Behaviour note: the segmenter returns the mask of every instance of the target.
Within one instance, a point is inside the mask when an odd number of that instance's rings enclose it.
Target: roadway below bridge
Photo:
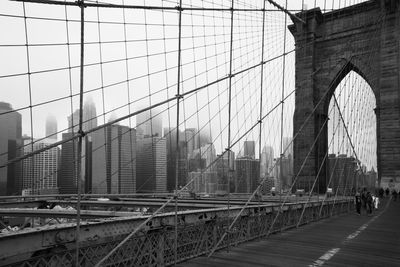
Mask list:
[[[213,266],[329,266],[400,266],[400,201],[394,201],[384,200],[378,210],[374,210],[373,214],[368,216],[364,209],[361,217],[354,212],[333,218],[324,220],[280,233],[272,235],[268,238],[250,242],[234,247],[230,247],[229,254],[226,249],[217,252],[209,258],[203,256],[182,263],[178,266],[196,267]]]

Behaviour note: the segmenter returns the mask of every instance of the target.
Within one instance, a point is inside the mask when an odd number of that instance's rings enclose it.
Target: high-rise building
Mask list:
[[[274,177],[276,181],[275,187],[279,190],[284,190],[290,188],[292,183],[292,174],[290,170],[290,160],[287,158],[283,156],[283,157],[275,159],[275,164],[272,172]]]
[[[151,109],[141,113],[136,116],[136,126],[137,132],[139,135],[143,135],[145,137],[152,137],[150,136],[157,137],[162,137],[162,114],[159,110],[155,109]]]
[[[164,128],[164,132],[166,140],[167,146],[167,190],[171,192],[175,190],[176,178],[176,170],[178,167],[178,188],[185,185],[188,172],[189,165],[188,154],[188,144],[186,137],[186,131],[184,132],[179,131],[179,150],[176,149],[176,129]],[[176,164],[178,159],[178,165]]]
[[[212,139],[211,135],[210,130],[206,127],[202,129],[197,133],[199,142],[198,144],[200,146],[195,148],[198,148],[204,146],[208,144],[212,143]]]
[[[207,143],[209,144],[204,144],[204,145],[200,147],[200,154],[201,158],[204,158],[205,160],[207,171],[213,171],[215,167],[216,151],[214,145],[211,143]]]
[[[22,121],[21,114],[13,110],[11,104],[4,102],[0,102],[0,165],[4,165],[9,161],[22,155]],[[21,194],[22,184],[22,162],[17,162],[0,169],[0,195],[6,195]]]
[[[66,142],[62,144],[61,149],[60,166],[57,177],[59,190],[60,194],[77,194],[78,170],[78,140],[71,140],[73,141]],[[65,140],[70,138],[74,135],[71,133],[62,133],[62,139]],[[83,166],[85,161],[81,161]]]
[[[216,193],[217,189],[217,173],[212,171],[207,171],[203,172],[190,172],[187,177],[186,183],[190,183],[189,187],[188,185],[188,190],[195,193],[212,194]]]
[[[57,140],[57,121],[55,116],[53,115],[48,115],[46,119],[45,131],[45,135],[47,139],[53,140]]]
[[[244,141],[243,157],[248,157],[254,159],[255,159],[255,142],[253,141]]]
[[[293,158],[293,147],[292,138],[290,137],[283,137],[282,149],[286,158]]]
[[[189,129],[185,129],[185,140],[187,143],[187,150],[188,158],[192,158],[193,154],[193,151],[198,148],[199,148],[199,140],[197,133],[197,129],[193,128],[187,128]]]
[[[92,193],[106,193],[110,194],[131,193],[136,193],[136,130],[126,126],[112,125],[102,129],[98,130],[92,133],[91,137],[92,149],[90,153],[92,158],[91,165],[91,170],[92,174],[90,186],[89,186]]]
[[[235,170],[236,173],[234,185],[235,185],[235,193],[252,193],[257,188],[259,181],[259,176],[260,172],[259,165],[259,160],[248,157],[242,157],[235,160],[236,169]]]
[[[137,151],[136,172],[137,176],[136,181],[136,188],[137,192],[152,192],[159,193],[167,191],[167,149],[166,138],[160,137],[146,137],[137,139]]]
[[[95,104],[92,99],[93,98],[87,98],[83,105],[82,126],[83,131],[85,132],[94,128],[97,127],[97,119],[96,108]],[[76,109],[72,115],[68,116],[68,131],[71,132],[77,133],[79,129],[79,123],[80,113],[79,109]]]
[[[215,169],[217,173],[217,187],[216,189],[218,193],[227,193],[228,191],[228,180],[233,173],[235,168],[234,166],[235,164],[235,153],[232,151],[227,151],[221,156],[222,155],[217,155],[217,157],[215,165]],[[228,157],[229,159],[230,164],[228,164]]]
[[[274,151],[272,147],[270,146],[264,146],[263,151],[262,149],[260,168],[260,176],[263,177],[268,176],[272,176],[272,170],[274,162]]]
[[[87,131],[96,127],[97,127],[97,115],[95,103],[91,97],[88,97],[84,103],[83,108],[83,123],[84,121],[83,131]]]
[[[23,160],[23,191],[26,195],[49,194],[58,194],[57,175],[59,163],[60,151],[58,147],[54,147],[43,151],[28,158]],[[45,148],[56,141],[52,139],[46,139],[37,141],[30,146],[31,140],[25,140],[24,154],[28,154],[34,151]]]

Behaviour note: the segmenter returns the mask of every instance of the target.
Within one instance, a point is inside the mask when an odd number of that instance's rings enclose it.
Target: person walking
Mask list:
[[[398,194],[396,190],[397,189],[393,189],[392,193],[393,199],[395,202],[397,199]]]
[[[361,194],[361,200],[362,206],[364,210],[367,210],[367,192],[366,188],[363,188],[363,190]]]
[[[370,215],[372,213],[373,201],[372,195],[368,190],[366,197],[366,202],[367,214]]]
[[[355,201],[356,211],[359,216],[361,213],[361,197],[359,192],[358,191],[355,195]]]
[[[387,189],[386,187],[385,193],[386,197],[388,197],[390,192],[388,187]]]
[[[379,197],[373,196],[373,204],[375,209],[378,209],[379,204],[380,200]]]

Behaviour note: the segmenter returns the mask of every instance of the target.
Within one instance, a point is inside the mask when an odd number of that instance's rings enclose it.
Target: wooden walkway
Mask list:
[[[229,253],[225,251],[217,252],[210,258],[200,257],[184,262],[178,265],[191,267],[218,266],[228,267],[235,266],[239,267],[252,266],[400,266],[400,201],[384,201],[379,209],[374,211],[371,217],[364,213],[360,216],[354,213],[321,221],[307,225],[278,234],[272,235],[267,239],[249,242],[232,248]]]

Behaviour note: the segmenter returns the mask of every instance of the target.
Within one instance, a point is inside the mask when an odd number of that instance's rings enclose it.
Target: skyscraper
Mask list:
[[[211,143],[207,143],[209,144],[204,144],[204,145],[200,147],[200,152],[201,158],[204,158],[206,162],[206,165],[207,171],[211,171],[214,170],[215,166],[215,164],[213,164],[216,158],[216,151],[214,145]]]
[[[46,139],[57,140],[57,121],[55,116],[53,115],[48,115],[46,119],[45,132]]]
[[[85,100],[83,107],[82,126],[83,131],[85,132],[96,127],[97,127],[97,119],[96,108],[95,104],[92,99],[90,97]],[[79,123],[80,113],[79,109],[78,109],[74,111],[72,115],[68,116],[68,132],[72,132],[77,133],[79,129]]]
[[[271,170],[273,166],[274,154],[273,148],[270,146],[264,146],[263,150],[262,150],[260,166],[260,176],[263,177],[267,176],[269,173],[270,177],[272,175]]]
[[[282,147],[285,157],[289,158],[289,156],[293,157],[293,143],[291,143],[292,139],[291,137],[283,137],[283,147]]]
[[[22,129],[21,114],[13,110],[11,104],[4,102],[0,102],[0,165],[5,165],[8,161],[20,156],[22,153]],[[0,195],[5,195],[20,194],[22,187],[22,162],[17,162],[0,169]]]
[[[228,180],[233,172],[235,167],[234,168],[235,162],[235,153],[232,151],[227,151],[221,156],[222,155],[217,155],[217,157],[215,165],[215,169],[217,173],[217,179],[216,184],[218,193],[227,193],[228,191]],[[230,164],[228,164],[228,157],[229,159]]]
[[[178,167],[178,187],[185,185],[187,175],[188,167],[188,161],[187,146],[188,144],[185,139],[185,132],[179,131],[179,146],[177,151],[176,144],[176,137],[177,132],[176,129],[164,128],[164,132],[166,140],[167,148],[167,190],[171,192],[171,191],[175,190],[176,178],[176,170]]]
[[[162,137],[148,137],[144,138],[138,138],[137,141],[137,182],[136,184],[137,192],[154,192],[159,193],[167,191],[167,148],[166,139]]]
[[[197,129],[193,128],[187,128],[189,129],[185,129],[185,139],[187,143],[187,153],[189,158],[191,158],[193,154],[194,149],[197,149],[199,141],[196,134],[197,133]]]
[[[112,125],[96,131],[92,135],[92,151],[87,153],[92,155],[92,163],[91,192],[96,193],[118,194],[123,193],[136,193],[136,130],[126,126]]]
[[[27,194],[31,195],[42,194],[58,194],[57,175],[60,152],[58,147],[53,147],[31,157],[23,160],[23,191]],[[28,144],[32,141],[27,139],[24,148],[24,154],[27,154],[37,150],[42,149],[56,141],[52,139],[46,139],[37,141],[32,145]]]
[[[136,118],[136,126],[138,134],[147,137],[154,136],[162,137],[162,115],[159,110],[155,109],[151,109],[153,110],[148,110],[137,115]]]
[[[259,168],[259,160],[247,157],[244,157],[235,159],[236,171],[236,175],[234,184],[236,193],[251,193],[257,188],[259,180],[260,169]]]
[[[244,149],[243,157],[248,157],[254,159],[255,157],[255,142],[253,141],[244,141]]]
[[[97,127],[97,116],[95,103],[91,97],[88,97],[85,101],[83,107],[83,120],[84,124],[83,129],[85,131],[87,131],[96,127]]]
[[[58,182],[59,190],[60,194],[72,194],[77,193],[78,171],[78,140],[74,140],[62,144],[61,153],[60,163],[60,167],[57,178]],[[63,133],[62,138],[63,140],[71,138],[74,135],[71,133]]]

